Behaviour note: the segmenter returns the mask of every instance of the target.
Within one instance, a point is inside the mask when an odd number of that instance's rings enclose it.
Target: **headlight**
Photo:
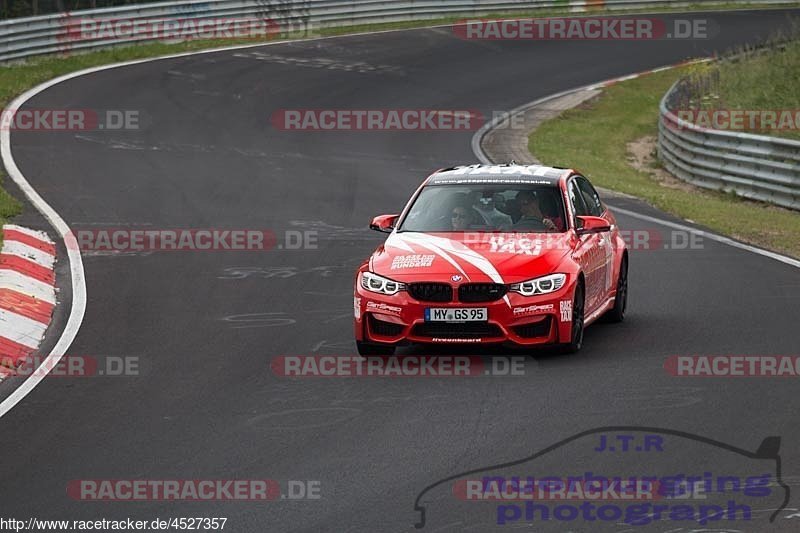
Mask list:
[[[393,295],[401,291],[407,290],[405,284],[386,278],[370,272],[363,272],[361,276],[361,287],[369,291],[387,295]]]
[[[566,280],[566,274],[553,274],[529,280],[520,283],[510,284],[509,290],[520,294],[524,296],[531,296],[550,293],[557,291],[563,286]]]

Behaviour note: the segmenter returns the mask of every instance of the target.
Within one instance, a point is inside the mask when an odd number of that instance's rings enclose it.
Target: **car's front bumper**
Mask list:
[[[394,344],[421,343],[446,344],[493,344],[504,343],[522,346],[533,346],[560,343],[571,338],[571,305],[573,294],[573,286],[569,285],[552,294],[529,297],[510,292],[503,299],[483,303],[441,302],[426,302],[415,300],[406,292],[388,296],[368,291],[359,286],[355,287],[354,302],[354,332],[358,341]],[[448,308],[487,307],[488,318],[487,322],[425,322],[425,308]]]

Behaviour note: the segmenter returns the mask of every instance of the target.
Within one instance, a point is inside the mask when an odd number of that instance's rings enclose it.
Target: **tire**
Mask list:
[[[606,318],[608,322],[619,323],[623,321],[625,317],[625,311],[627,306],[628,286],[628,260],[627,256],[623,256],[617,284],[617,289],[614,307],[606,313]]]
[[[570,343],[561,344],[560,349],[561,353],[568,354],[572,354],[580,351],[583,342],[584,332],[584,319],[585,303],[584,286],[580,281],[576,287],[573,302],[571,337]]]
[[[357,350],[360,356],[392,356],[395,352],[395,346],[388,344],[377,344],[365,343],[361,341],[356,341]]]

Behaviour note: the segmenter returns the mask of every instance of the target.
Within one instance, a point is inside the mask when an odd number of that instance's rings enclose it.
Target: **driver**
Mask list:
[[[544,216],[540,206],[539,199],[534,191],[524,190],[517,193],[516,198],[521,214],[520,219],[514,224],[514,228],[529,229],[535,228],[542,225],[547,229],[551,231],[558,231],[557,224],[550,218]]]

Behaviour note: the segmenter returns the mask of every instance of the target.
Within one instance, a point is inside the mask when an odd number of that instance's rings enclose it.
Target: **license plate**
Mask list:
[[[488,313],[487,308],[425,308],[425,322],[459,322],[488,321]]]

